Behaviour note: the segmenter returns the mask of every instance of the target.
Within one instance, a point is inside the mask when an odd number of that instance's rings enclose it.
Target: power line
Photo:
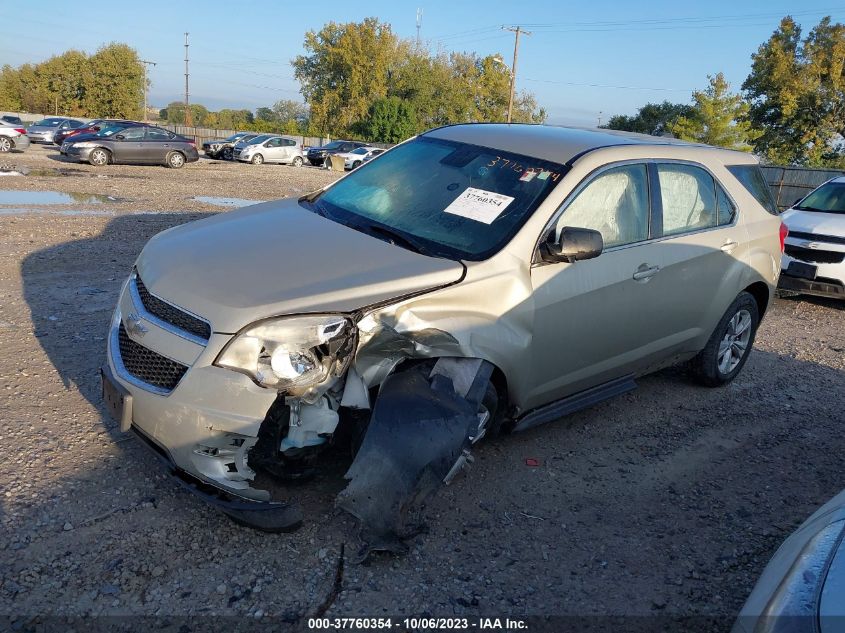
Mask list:
[[[547,80],[531,78],[524,78],[523,81],[571,86],[584,87],[609,88],[614,89],[625,89],[649,91],[687,92],[692,92],[696,89],[690,88],[676,88],[654,87],[633,86],[623,85],[615,85],[591,83],[582,83],[551,80]]]

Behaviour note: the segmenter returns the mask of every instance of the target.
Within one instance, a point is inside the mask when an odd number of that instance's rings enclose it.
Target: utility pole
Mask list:
[[[598,119],[598,122],[597,127],[601,128],[602,117],[603,111],[599,111],[597,119]]]
[[[148,91],[147,70],[148,65],[156,66],[155,62],[144,60],[140,60],[141,63],[144,64],[144,81],[143,88],[144,98],[143,121],[146,122],[147,120],[148,96],[147,91]]]
[[[423,8],[417,8],[416,17],[416,29],[417,33],[416,40],[417,46],[419,47],[421,41],[420,36],[421,22],[422,24]]]
[[[189,33],[185,31],[185,101],[185,126],[192,126],[192,119],[189,100],[189,61],[188,50],[189,46],[188,39]]]
[[[503,30],[507,30],[515,33],[515,42],[513,58],[513,63],[511,71],[511,77],[509,101],[508,105],[507,122],[511,123],[516,78],[518,50],[520,34],[531,35],[532,33],[528,31],[522,30],[520,26],[514,27],[502,27]]]

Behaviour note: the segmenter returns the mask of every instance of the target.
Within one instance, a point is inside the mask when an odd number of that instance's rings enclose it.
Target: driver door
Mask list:
[[[137,126],[124,129],[120,131],[110,138],[113,142],[113,157],[115,162],[126,163],[134,163],[141,162],[144,158],[144,141],[146,128],[142,126]]]
[[[661,266],[660,244],[649,241],[652,215],[648,168],[644,162],[610,165],[589,177],[558,212],[551,225],[556,238],[565,226],[595,229],[602,233],[604,250],[597,258],[570,263],[536,263],[531,271],[535,309],[534,335],[532,344],[533,378],[526,408],[531,408],[635,372],[648,364],[658,352],[656,343],[660,337],[654,326],[662,303],[660,295],[667,292],[657,274]]]

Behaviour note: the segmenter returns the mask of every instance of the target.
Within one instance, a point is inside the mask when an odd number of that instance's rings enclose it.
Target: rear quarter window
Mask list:
[[[772,215],[778,215],[780,214],[770,189],[758,165],[734,165],[732,166],[726,166],[728,170],[761,205]]]

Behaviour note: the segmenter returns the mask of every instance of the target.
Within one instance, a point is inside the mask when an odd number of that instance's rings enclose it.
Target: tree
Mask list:
[[[273,105],[272,109],[277,121],[284,122],[293,121],[300,125],[306,124],[309,117],[309,111],[307,106],[301,102],[293,100],[280,100]]]
[[[304,48],[307,54],[297,56],[292,62],[296,78],[301,82],[301,91],[311,109],[311,127],[324,133],[342,135],[349,132],[355,124],[365,118],[372,102],[387,96],[389,71],[396,61],[399,41],[389,24],[379,22],[376,18],[367,18],[363,22],[340,24],[331,21],[318,32],[308,31],[305,36]]]
[[[143,109],[144,69],[137,52],[126,44],[112,43],[100,48],[89,60],[83,84],[84,94],[84,111],[95,116],[134,119],[141,118]]]
[[[186,120],[185,113],[185,106],[184,102],[177,101],[169,103],[166,108],[161,111],[161,116],[168,124],[175,125],[185,125]],[[216,123],[214,113],[212,113],[204,106],[200,104],[190,104],[191,118],[192,125],[199,127],[207,126],[214,127]]]
[[[752,128],[747,118],[749,107],[739,95],[730,93],[730,87],[723,74],[719,73],[715,76],[708,76],[709,86],[705,90],[693,92],[694,107],[688,116],[681,116],[673,123],[669,123],[669,130],[680,139],[743,151],[752,151],[751,143],[761,134]]]
[[[409,102],[394,96],[376,101],[370,108],[367,118],[360,124],[360,132],[365,139],[372,141],[391,143],[397,143],[405,140],[416,133],[417,124],[415,112]]]
[[[668,130],[677,119],[683,116],[688,117],[692,115],[692,106],[685,104],[672,103],[666,100],[661,103],[648,103],[639,109],[636,115],[631,116],[623,115],[615,115],[610,118],[607,123],[599,127],[608,129],[635,132],[643,134],[660,135]]]
[[[755,150],[772,162],[784,164],[803,164],[812,166],[841,165],[845,159],[841,144],[845,129],[845,75],[842,70],[845,60],[845,25],[832,23],[827,16],[802,40],[800,26],[787,15],[769,39],[752,55],[752,68],[742,87],[750,106],[749,121],[763,132],[755,142]]]

